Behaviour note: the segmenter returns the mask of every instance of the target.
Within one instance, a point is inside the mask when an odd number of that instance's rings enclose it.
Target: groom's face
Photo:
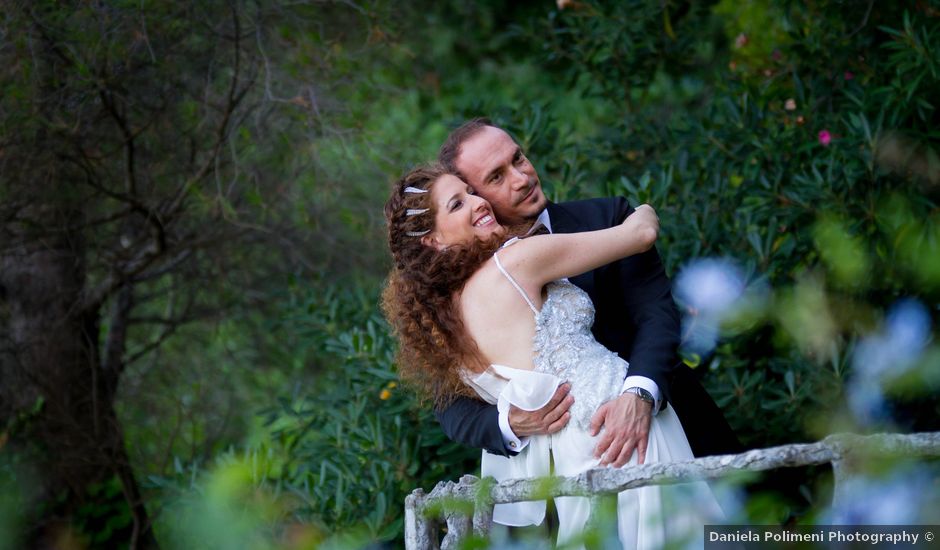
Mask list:
[[[535,219],[547,204],[535,167],[526,158],[518,144],[502,129],[486,126],[463,143],[455,163],[457,168],[474,190],[489,202],[501,224],[518,224]]]

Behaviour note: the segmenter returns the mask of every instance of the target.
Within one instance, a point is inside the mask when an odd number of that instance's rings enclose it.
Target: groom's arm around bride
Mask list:
[[[598,341],[631,363],[623,394],[599,408],[592,421],[594,432],[601,428],[596,453],[604,462],[619,466],[627,462],[636,448],[643,459],[653,406],[669,402],[678,413],[695,456],[736,452],[741,448],[719,410],[689,369],[678,360],[676,350],[679,340],[679,318],[660,257],[654,248],[570,279],[589,294],[596,308],[594,333]],[[439,161],[463,178],[490,203],[501,222],[516,224],[540,220],[553,232],[564,233],[597,230],[620,224],[633,210],[622,197],[552,204],[545,200],[536,171],[510,136],[484,119],[474,119],[454,131],[442,147]],[[544,408],[529,412],[513,408],[501,418],[495,407],[470,398],[460,398],[436,414],[446,434],[453,440],[500,455],[516,454],[525,445],[525,436],[554,433],[567,424],[572,398],[563,385]]]

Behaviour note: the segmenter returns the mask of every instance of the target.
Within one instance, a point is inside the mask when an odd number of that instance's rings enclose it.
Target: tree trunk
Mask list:
[[[34,494],[28,495],[27,524],[32,527],[26,542],[32,547],[51,547],[64,537],[83,539],[84,533],[108,537],[104,541],[95,540],[93,546],[129,546],[133,548],[156,546],[148,517],[125,451],[123,434],[113,406],[120,372],[112,364],[106,372],[102,367],[99,306],[83,309],[81,305],[86,278],[83,266],[83,245],[79,235],[65,229],[79,217],[72,208],[66,215],[53,198],[41,206],[30,206],[30,217],[53,231],[40,236],[30,234],[27,223],[7,234],[13,238],[0,249],[0,317],[6,337],[0,362],[0,428],[7,430],[12,452],[26,453],[38,479]]]

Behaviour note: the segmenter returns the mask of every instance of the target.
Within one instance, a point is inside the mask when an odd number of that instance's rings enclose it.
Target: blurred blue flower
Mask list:
[[[931,473],[923,466],[896,469],[885,477],[879,478],[862,476],[852,477],[845,481],[841,489],[844,497],[830,510],[824,523],[847,525],[905,525],[925,522],[930,519],[924,512],[935,504],[937,495],[928,489],[934,484]]]
[[[744,278],[739,268],[729,260],[713,258],[697,259],[684,267],[676,279],[675,294],[678,299],[701,314],[722,316],[730,311],[743,293],[745,288]]]
[[[716,318],[708,316],[685,315],[682,320],[682,327],[681,346],[690,352],[704,356],[708,354],[716,347],[719,335],[719,322]]]
[[[878,381],[871,378],[856,376],[848,386],[847,395],[848,406],[858,423],[865,425],[874,424],[890,418],[884,394]]]
[[[726,518],[726,522],[730,524],[740,523],[741,524],[747,523],[746,507],[747,495],[740,482],[732,479],[716,479],[708,483]]]
[[[926,307],[915,299],[905,299],[895,304],[889,312],[886,321],[887,332],[891,341],[898,351],[899,358],[906,363],[914,362],[926,347],[930,338],[931,328],[931,319]]]
[[[916,362],[925,349],[930,339],[931,321],[928,310],[918,300],[904,299],[894,304],[889,310],[882,328],[877,332],[861,340],[853,355],[854,375],[848,387],[848,402],[850,409],[860,423],[868,424],[887,418],[888,414],[882,384],[908,371]]]
[[[690,351],[703,354],[711,351],[717,343],[722,320],[732,313],[745,291],[745,282],[741,270],[729,260],[713,258],[697,259],[685,266],[676,278],[675,295],[679,302],[685,306],[682,323],[682,346]]]
[[[856,349],[852,362],[856,372],[862,376],[880,376],[901,374],[911,367],[926,347],[930,337],[931,321],[927,309],[915,299],[906,299],[896,303],[890,308],[881,331],[862,340]]]

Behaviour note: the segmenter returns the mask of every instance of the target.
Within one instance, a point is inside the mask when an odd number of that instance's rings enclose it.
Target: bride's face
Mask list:
[[[465,244],[477,239],[485,239],[497,232],[503,231],[503,227],[497,222],[490,204],[483,198],[475,194],[470,186],[455,176],[446,173],[431,185],[430,198],[435,210],[435,229],[423,238],[426,245],[442,248],[457,244]]]

